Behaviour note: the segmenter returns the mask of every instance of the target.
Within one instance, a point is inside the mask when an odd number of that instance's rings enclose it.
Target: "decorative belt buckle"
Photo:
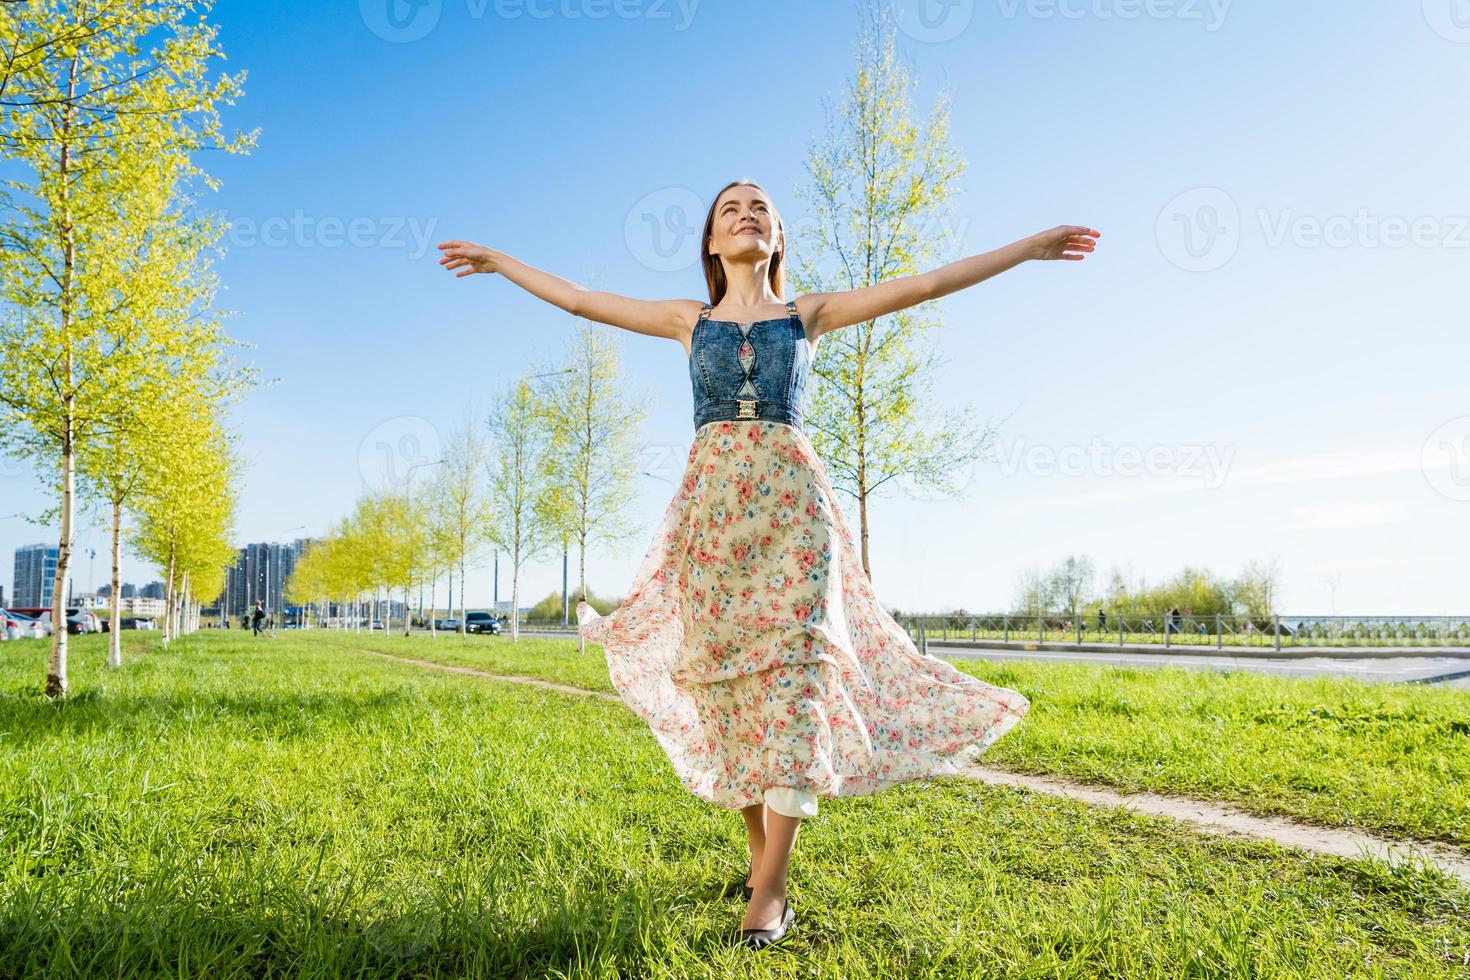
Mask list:
[[[756,400],[737,400],[737,419],[756,419]]]

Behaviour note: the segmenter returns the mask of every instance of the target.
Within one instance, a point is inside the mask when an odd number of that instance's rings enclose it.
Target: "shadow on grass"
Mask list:
[[[613,971],[616,975],[647,976],[654,958],[665,964],[674,950],[702,962],[728,948],[738,929],[739,913],[732,905],[727,928],[694,927],[687,900],[672,902],[664,890],[630,884],[611,895],[581,894],[573,905],[549,902],[547,896],[495,898],[498,885],[511,890],[510,882],[485,882],[474,897],[462,893],[422,895],[402,912],[376,908],[350,890],[321,896],[272,887],[253,895],[256,904],[213,902],[205,885],[194,904],[179,898],[157,878],[138,885],[127,906],[113,904],[125,896],[92,894],[59,908],[44,885],[27,895],[12,894],[9,906],[0,912],[0,977],[44,975],[66,962],[69,975],[151,975],[157,971],[200,976],[527,976],[555,971]],[[348,903],[367,907],[345,912]]]

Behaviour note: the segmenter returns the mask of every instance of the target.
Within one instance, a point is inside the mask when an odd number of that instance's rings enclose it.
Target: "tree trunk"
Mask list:
[[[465,563],[461,559],[460,566],[460,578],[461,582],[460,597],[460,612],[457,632],[462,636],[466,635],[465,612],[466,614],[465,599],[466,584],[465,575]]]
[[[121,498],[114,498],[111,528],[111,575],[110,618],[108,665],[113,668],[121,668],[120,614],[121,610],[120,589],[120,526],[122,514]]]
[[[66,585],[69,573],[72,546],[75,468],[75,460],[71,446],[74,430],[71,415],[72,400],[70,394],[66,399],[65,437],[62,456],[61,527],[57,563],[53,583],[52,604],[53,642],[45,689],[46,697],[63,698],[67,693],[68,624],[66,614]]]
[[[585,533],[579,539],[579,600],[586,601],[585,567],[586,545]],[[578,648],[579,654],[586,654],[586,641],[579,627],[578,631]]]
[[[189,588],[189,572],[185,571],[181,579],[177,603],[176,612],[178,619],[178,635],[183,635],[189,632],[189,628],[187,612],[190,603]]]
[[[175,561],[171,548],[165,583],[165,594],[164,626],[162,638],[162,644],[166,650],[172,638],[172,599],[174,587]]]
[[[428,621],[430,638],[432,638],[436,635],[435,624],[436,601],[435,592],[437,584],[437,571],[435,571],[431,577],[430,590],[430,597]]]
[[[75,265],[75,231],[71,221],[69,190],[70,139],[80,53],[77,48],[70,59],[67,93],[60,127],[64,135],[59,142],[58,169],[62,199],[62,212],[58,230],[63,263],[59,314],[60,342],[63,364],[61,419],[62,426],[61,465],[60,538],[52,598],[53,643],[44,691],[48,698],[64,698],[67,693],[67,673],[68,635],[65,611],[65,588],[70,566],[75,474],[74,443],[76,435],[74,376],[75,367],[70,337]]]
[[[512,591],[510,617],[511,627],[511,637],[513,641],[518,641],[519,633],[518,612],[519,608],[518,597],[518,588],[520,563],[520,536],[518,530],[513,551],[512,584]],[[516,525],[519,527],[519,520]]]

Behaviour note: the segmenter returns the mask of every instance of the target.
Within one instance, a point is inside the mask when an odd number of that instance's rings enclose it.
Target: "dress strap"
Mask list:
[[[705,303],[702,308],[697,319],[705,319],[712,309],[712,304],[708,303]]]
[[[800,317],[796,307],[795,300],[787,301],[786,305],[790,313],[792,319],[800,321]]]

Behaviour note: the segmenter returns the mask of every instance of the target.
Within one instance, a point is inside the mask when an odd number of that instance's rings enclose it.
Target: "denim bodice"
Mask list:
[[[693,394],[695,430],[712,421],[757,419],[783,422],[799,428],[802,423],[801,407],[809,372],[809,349],[794,301],[788,301],[788,317],[743,322],[714,320],[706,316],[713,307],[706,303],[692,332],[689,368]]]

